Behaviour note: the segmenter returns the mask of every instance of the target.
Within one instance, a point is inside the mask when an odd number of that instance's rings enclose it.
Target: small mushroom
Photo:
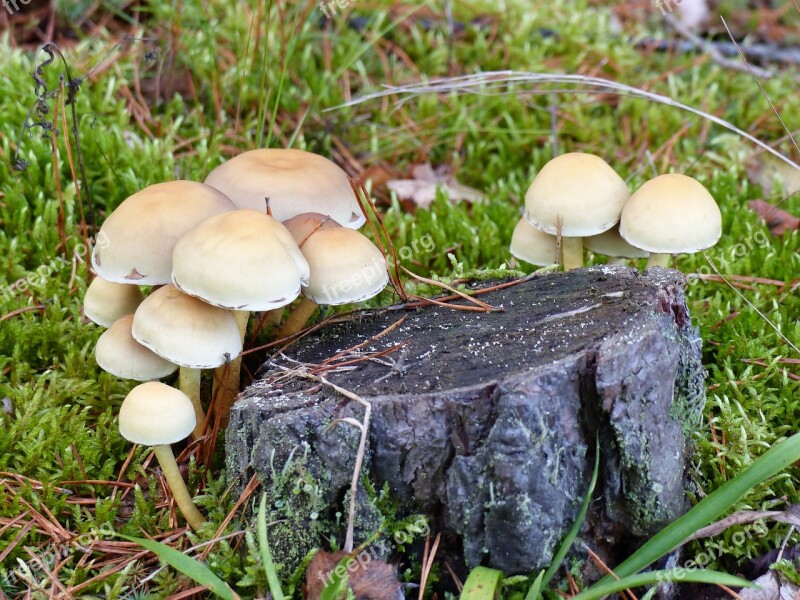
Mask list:
[[[121,435],[130,442],[152,447],[161,467],[163,474],[180,510],[191,527],[196,531],[205,523],[205,519],[193,502],[179,469],[170,444],[176,443],[186,438],[196,426],[195,412],[191,401],[183,392],[159,382],[148,382],[137,386],[127,395],[122,404],[119,415],[119,427]]]
[[[193,229],[176,244],[174,249],[172,281],[178,289],[209,304],[233,311],[242,342],[245,334],[250,311],[268,311],[288,305],[296,299],[309,275],[309,266],[291,235],[282,224],[264,213],[254,210],[235,210],[211,218]],[[226,422],[238,388],[241,358],[239,356],[226,366],[224,375],[218,368],[214,378],[222,388],[222,394],[218,403],[222,424]]]
[[[117,319],[98,339],[95,349],[95,358],[97,363],[103,370],[121,378],[139,381],[149,381],[163,378],[169,376],[177,370],[178,366],[156,354],[138,342],[133,336],[131,331],[134,315],[130,314]]]
[[[668,267],[670,254],[678,253],[693,253],[714,246],[721,236],[722,228],[721,213],[715,200],[702,184],[690,177],[680,174],[666,174],[647,181],[634,193],[624,207],[620,224],[620,234],[628,243],[651,253],[647,266]]]
[[[303,213],[316,212],[328,214],[339,223],[346,227],[356,229],[365,223],[366,219],[351,187],[347,174],[333,162],[319,155],[295,149],[257,149],[240,154],[217,167],[206,178],[205,183],[218,189],[228,196],[238,208],[262,211],[267,199],[272,216],[281,222]]]
[[[340,305],[360,302],[375,296],[385,288],[389,280],[386,259],[378,248],[367,238],[357,231],[342,227],[327,215],[316,213],[309,213],[292,218],[284,223],[309,264],[310,274],[308,281],[302,288],[303,298],[298,306],[294,309],[279,333],[279,337],[284,337],[300,331],[319,304]]]
[[[518,222],[513,232],[510,247],[511,254],[518,259],[537,266],[558,265],[557,246],[557,240],[556,236],[545,233],[531,226],[523,217]]]
[[[646,251],[631,245],[624,240],[619,233],[619,227],[614,227],[598,235],[584,238],[584,247],[591,252],[609,257],[608,264],[617,264],[624,265],[627,259],[635,259],[648,258],[650,254]]]
[[[171,284],[162,287],[151,294],[138,308],[133,319],[132,334],[139,343],[165,359],[180,366],[179,388],[190,398],[195,409],[197,422],[194,434],[196,439],[201,436],[205,418],[200,396],[201,370],[216,368],[238,357],[242,349],[242,343],[235,318],[230,311],[210,305],[196,298],[186,295]]]
[[[533,227],[551,235],[561,235],[562,259],[565,271],[583,266],[583,249],[582,238],[599,234],[611,228],[618,222],[623,206],[629,196],[627,185],[613,169],[600,157],[584,153],[567,153],[549,161],[535,177],[526,194],[524,217]]]
[[[88,287],[84,299],[83,310],[87,318],[96,324],[107,328],[124,315],[132,314],[143,300],[142,292],[137,286],[110,282],[96,276]]]
[[[141,285],[162,285],[171,282],[173,248],[179,239],[190,230],[211,217],[235,208],[225,195],[212,187],[192,181],[171,181],[152,185],[131,196],[121,203],[103,223],[101,233],[108,243],[94,246],[92,257],[92,266],[96,273],[105,280],[117,283]]]

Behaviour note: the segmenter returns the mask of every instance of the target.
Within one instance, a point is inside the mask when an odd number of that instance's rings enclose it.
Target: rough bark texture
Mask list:
[[[315,526],[338,511],[345,515],[359,432],[349,424],[330,425],[338,418],[363,416],[363,408],[326,387],[280,370],[298,368],[298,362],[317,364],[361,343],[358,351],[341,354],[335,362],[351,365],[324,373],[331,381],[368,399],[373,408],[364,472],[378,490],[387,483],[401,515],[423,513],[431,517],[432,527],[445,533],[445,550],[457,564],[486,564],[510,573],[527,573],[548,565],[558,544],[574,521],[591,479],[597,438],[601,454],[601,476],[581,540],[612,560],[686,510],[688,432],[696,425],[704,400],[700,339],[691,325],[683,294],[684,278],[674,270],[652,269],[644,275],[625,267],[598,267],[545,275],[480,297],[503,312],[471,313],[440,307],[365,312],[346,323],[329,326],[297,347],[288,358],[278,358],[263,366],[264,376],[248,388],[234,408],[227,439],[229,473],[245,483],[254,472],[273,490],[281,487],[287,464],[301,465],[289,469],[308,492],[312,521],[297,503],[290,512],[295,520],[274,541],[280,560],[293,561],[303,554],[303,544],[313,546]],[[360,493],[357,542],[369,536],[382,520],[373,494]],[[405,346],[378,360],[350,361],[405,342]],[[380,338],[370,340],[403,317],[403,322]],[[306,526],[312,535],[298,535]]]

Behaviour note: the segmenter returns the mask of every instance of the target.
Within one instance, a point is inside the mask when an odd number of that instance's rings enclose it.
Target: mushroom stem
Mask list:
[[[236,357],[228,363],[217,368],[214,373],[213,392],[214,397],[219,396],[217,405],[220,417],[220,427],[227,427],[230,417],[230,410],[234,403],[239,391],[241,364],[241,355]],[[240,338],[244,343],[250,311],[232,311],[235,320],[240,334]]]
[[[624,258],[620,257],[609,257],[607,264],[612,265],[626,265],[628,261]]]
[[[565,271],[577,268],[584,267],[583,250],[583,241],[581,237],[561,237],[562,253],[562,263]]]
[[[204,517],[194,504],[179,469],[174,455],[170,445],[158,445],[153,448],[167,483],[176,501],[178,507],[193,530],[197,531],[206,521]]]
[[[283,315],[284,310],[282,306],[281,308],[271,310],[268,313],[265,320],[265,325],[276,326],[280,325]]]
[[[295,334],[301,331],[318,306],[315,302],[304,297],[301,297],[301,301],[294,307],[286,321],[277,334],[277,339],[285,338]]]
[[[197,421],[193,433],[193,438],[198,439],[202,436],[206,417],[201,402],[200,395],[201,373],[200,369],[195,369],[181,366],[179,376],[179,389],[190,398],[195,412]]]
[[[668,268],[669,264],[669,260],[671,255],[667,253],[651,253],[648,259],[647,268],[658,266],[664,268]]]

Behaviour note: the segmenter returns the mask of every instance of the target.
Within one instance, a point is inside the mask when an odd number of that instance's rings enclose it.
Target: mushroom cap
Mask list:
[[[135,312],[131,333],[138,342],[158,355],[178,365],[195,369],[206,369],[215,368],[238,356],[242,350],[242,342],[235,319],[230,311],[207,304],[197,298],[184,294],[173,285],[169,284],[158,289],[148,296]]]
[[[129,313],[116,321],[98,339],[95,349],[96,362],[103,370],[121,378],[139,381],[149,381],[163,378],[175,372],[179,366],[155,354],[135,340],[131,331],[134,315]]]
[[[303,286],[303,295],[317,304],[338,305],[360,302],[375,296],[385,288],[389,280],[386,260],[380,250],[367,238],[357,231],[341,227],[330,227],[317,230],[307,238],[300,248],[307,260],[310,267],[310,276],[307,285]]]
[[[681,174],[666,174],[654,178],[646,182],[633,194],[623,210],[620,226],[620,234],[628,243],[653,253],[667,254],[678,253],[692,253],[711,247],[719,240],[722,230],[721,212],[714,199],[704,186],[692,178]]]
[[[319,213],[304,213],[282,222],[292,236],[298,246],[302,249],[302,245],[310,235],[321,229],[328,229],[342,226],[329,216]]]
[[[553,235],[540,231],[529,224],[525,219],[521,218],[518,222],[513,232],[510,247],[511,254],[522,261],[538,266],[546,266],[558,263],[557,250],[557,238]]]
[[[284,221],[302,213],[317,212],[329,215],[345,227],[356,229],[365,223],[366,219],[357,201],[346,173],[329,159],[309,152],[293,149],[256,149],[238,155],[215,168],[206,178],[205,183],[218,189],[228,196],[238,208],[264,212],[267,197],[272,215],[279,221]]]
[[[172,251],[177,241],[192,228],[211,217],[235,208],[228,198],[215,188],[201,183],[178,180],[152,185],[129,197],[120,204],[103,223],[100,234],[107,243],[93,247],[92,266],[100,277],[111,282],[141,285],[162,285],[170,282],[172,267]]]
[[[178,242],[173,252],[173,282],[177,288],[210,304],[231,310],[264,311],[282,307],[292,302],[300,293],[301,286],[309,278],[309,266],[288,230],[279,222],[262,212],[250,210],[236,210],[213,217],[193,229]]]
[[[561,219],[561,235],[565,237],[584,237],[598,234],[611,228],[618,222],[623,206],[630,195],[626,183],[601,157],[584,153],[567,153],[551,160],[543,166],[532,182],[525,196],[525,218],[533,227],[553,235],[557,234],[558,223]]]
[[[108,328],[117,320],[125,315],[134,313],[136,309],[143,299],[143,295],[138,286],[106,281],[99,277],[95,277],[88,287],[84,299],[83,309],[86,317],[96,324]]]
[[[649,257],[649,252],[631,245],[622,238],[617,227],[613,228],[595,236],[590,236],[583,239],[583,243],[585,248],[595,253],[609,257],[635,259]]]
[[[121,406],[119,414],[119,427],[121,435],[130,442],[150,446],[169,445],[185,439],[193,430],[196,425],[196,417],[193,405],[188,396],[179,390],[159,382],[149,382],[137,386],[127,395]]]

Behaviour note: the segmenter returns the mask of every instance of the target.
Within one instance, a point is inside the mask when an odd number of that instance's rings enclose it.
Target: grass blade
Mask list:
[[[465,583],[460,596],[460,600],[492,600],[499,598],[499,594],[503,578],[503,573],[498,570],[479,566],[471,571]]]
[[[637,573],[679,545],[694,532],[704,527],[722,515],[747,492],[765,480],[780,472],[793,463],[800,459],[800,432],[773,447],[755,461],[743,472],[710,494],[683,516],[667,526],[651,538],[636,552],[615,569],[617,576],[624,578]],[[605,583],[610,580],[610,576],[605,576],[600,583]]]
[[[539,574],[531,586],[529,590],[525,600],[539,600],[541,597],[541,591],[543,587],[543,581],[545,574],[545,570],[541,570]]]
[[[600,460],[600,447],[599,436],[596,440],[595,464],[591,480],[576,520],[557,550],[549,567],[545,573],[541,585],[542,588],[547,587],[562,563],[569,549],[580,531],[585,519],[597,481],[599,473]],[[531,596],[530,591],[525,600],[534,600],[537,596]]]
[[[648,572],[626,577],[619,580],[601,581],[594,585],[589,589],[571,598],[571,600],[598,600],[616,592],[666,581],[675,581],[724,585],[730,587],[756,587],[753,583],[741,578],[715,571],[701,570],[691,570],[679,568],[675,569]]]
[[[205,587],[219,597],[228,600],[239,600],[239,596],[232,591],[230,587],[203,563],[165,544],[152,540],[128,536],[119,533],[119,537],[138,544],[157,555],[162,560],[200,585]]]
[[[267,535],[266,510],[266,492],[262,496],[257,519],[258,538],[262,559],[271,594],[274,600],[284,600],[284,596],[281,587],[279,578],[272,558]]]

